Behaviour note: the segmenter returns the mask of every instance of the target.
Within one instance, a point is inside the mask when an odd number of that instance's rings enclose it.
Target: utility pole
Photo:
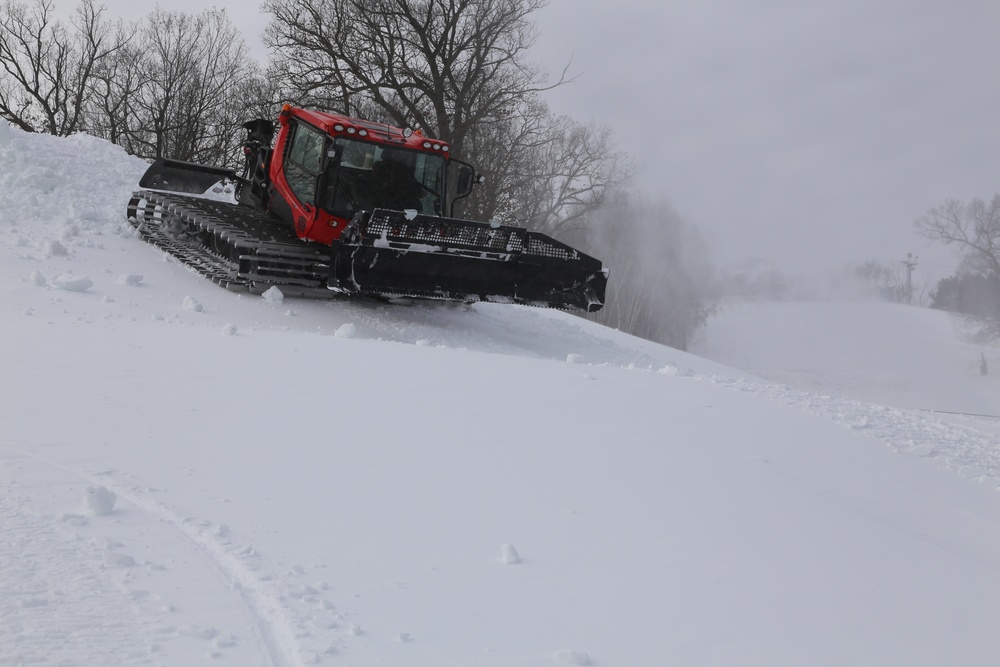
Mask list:
[[[907,304],[912,304],[912,271],[916,268],[918,257],[912,255],[912,253],[907,253],[907,260],[904,260],[903,263],[907,270]]]

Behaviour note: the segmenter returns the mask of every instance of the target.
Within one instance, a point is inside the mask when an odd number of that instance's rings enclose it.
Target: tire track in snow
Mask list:
[[[228,588],[239,596],[253,624],[257,640],[266,652],[269,663],[274,667],[295,667],[322,662],[323,658],[336,653],[336,645],[325,637],[319,637],[318,650],[306,653],[300,640],[308,636],[290,617],[293,613],[285,603],[290,592],[292,597],[303,598],[311,593],[319,597],[319,592],[308,586],[287,585],[285,593],[280,590],[284,582],[266,571],[260,574],[251,561],[258,557],[252,545],[240,545],[228,540],[228,528],[182,516],[166,504],[145,495],[136,486],[114,479],[120,474],[113,471],[95,474],[87,474],[23,451],[7,450],[74,476],[90,484],[105,487],[130,504],[164,523],[196,551]],[[329,611],[334,606],[319,598],[315,603]],[[331,612],[337,621],[343,619],[339,612]],[[330,622],[326,627],[337,628],[338,622]]]
[[[938,464],[966,478],[1000,490],[1000,437],[973,428],[947,422],[917,410],[903,409],[810,393],[794,389],[789,386],[745,379],[711,375],[697,377],[703,380],[738,391],[758,395],[775,402],[804,410],[815,415],[824,417],[850,429],[862,432],[882,441],[898,453],[932,459]]]
[[[254,621],[259,640],[265,645],[272,667],[296,667],[305,663],[297,659],[296,643],[294,633],[278,612],[281,604],[267,595],[257,578],[239,559],[204,537],[196,525],[184,519],[163,504],[153,499],[141,498],[126,488],[109,480],[104,476],[99,478],[75,473],[94,484],[102,485],[133,505],[164,521],[209,559],[212,566],[229,587],[238,593]]]

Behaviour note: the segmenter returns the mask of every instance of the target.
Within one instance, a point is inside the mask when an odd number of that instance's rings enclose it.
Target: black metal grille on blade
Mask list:
[[[520,228],[504,227],[493,228],[490,224],[418,215],[409,220],[403,212],[376,210],[367,221],[365,236],[369,238],[385,237],[387,241],[445,246],[499,253],[519,253],[524,251],[526,231]]]

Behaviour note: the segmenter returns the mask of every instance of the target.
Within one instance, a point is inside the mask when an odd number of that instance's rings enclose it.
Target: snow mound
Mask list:
[[[276,286],[272,286],[261,294],[262,298],[272,304],[279,304],[283,302],[284,296],[282,292]]]
[[[76,276],[69,272],[65,272],[50,282],[55,287],[68,291],[81,292],[85,291],[93,286],[93,282],[86,276]]]
[[[84,504],[94,515],[108,515],[113,511],[117,498],[116,494],[110,490],[102,486],[88,486],[85,492],[84,500]]]
[[[43,251],[47,257],[64,256],[68,255],[68,249],[58,240],[48,239],[43,242]]]
[[[339,338],[354,338],[356,335],[356,326],[352,323],[347,323],[340,326],[336,331],[334,335]]]
[[[520,556],[514,546],[510,543],[506,543],[501,546],[501,559],[503,563],[508,565],[517,564],[521,562]]]
[[[123,274],[119,275],[118,281],[120,285],[136,286],[142,283],[144,276],[139,274]]]
[[[189,296],[185,296],[182,303],[182,307],[187,310],[195,312],[201,312],[203,309],[203,305],[199,302],[193,298]]]

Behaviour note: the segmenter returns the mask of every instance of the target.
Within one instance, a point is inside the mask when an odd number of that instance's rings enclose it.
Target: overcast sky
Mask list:
[[[1000,2],[993,0],[719,0],[554,0],[535,16],[541,33],[533,55],[554,77],[569,60],[577,81],[549,93],[547,99],[555,112],[613,126],[617,143],[642,165],[641,190],[665,199],[708,236],[719,264],[727,267],[749,257],[770,260],[788,271],[831,267],[870,258],[899,263],[909,251],[921,257],[918,273],[946,275],[954,266],[953,252],[914,235],[911,221],[945,199],[991,198],[1000,189]],[[256,48],[266,19],[236,0],[219,0]],[[106,0],[113,13],[134,19],[156,4],[149,0]],[[184,0],[163,5],[196,10],[203,5]]]
[[[903,260],[908,251],[927,258],[929,265],[951,262],[951,252],[931,246],[912,232],[912,220],[947,198],[992,197],[1000,188],[1000,4],[994,0],[839,0],[821,3],[798,0],[689,0],[677,3],[643,0],[555,0],[539,16],[542,32],[538,52],[553,66],[570,51],[579,80],[550,97],[556,110],[614,125],[618,141],[644,163],[643,187],[666,196],[685,217],[708,233],[723,265],[748,256],[771,259],[784,266],[802,268],[868,258]]]

